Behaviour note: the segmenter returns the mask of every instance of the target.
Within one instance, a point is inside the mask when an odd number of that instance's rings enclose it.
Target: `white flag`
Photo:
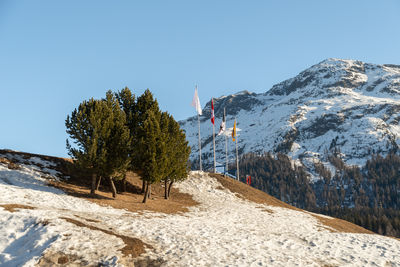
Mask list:
[[[218,134],[218,136],[225,132],[226,128],[226,125],[225,120],[226,122],[225,114],[225,110],[223,116],[223,117],[220,127]]]
[[[195,92],[191,105],[196,108],[197,113],[200,115],[202,115],[202,111],[199,98],[198,96],[197,87],[196,85]]]

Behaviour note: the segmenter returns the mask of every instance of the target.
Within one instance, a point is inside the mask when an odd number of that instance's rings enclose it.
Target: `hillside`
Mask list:
[[[228,128],[232,126],[235,117],[239,131],[238,143],[240,154],[248,153],[281,152],[289,155],[299,163],[306,166],[314,179],[321,178],[313,171],[315,162],[321,162],[334,172],[334,168],[327,159],[327,152],[338,151],[346,164],[364,165],[373,153],[385,154],[398,148],[400,132],[399,119],[400,101],[400,66],[371,64],[353,60],[327,59],[309,68],[292,78],[275,85],[264,93],[256,94],[245,91],[230,95],[214,98],[216,124],[218,128],[222,118],[224,108],[226,108]],[[203,116],[201,116],[201,126],[203,161],[206,166],[212,166],[212,125],[210,121],[210,101],[203,107]],[[195,162],[198,158],[197,116],[180,122],[187,135],[192,151],[191,159]],[[216,140],[217,162],[225,162],[225,144],[223,136],[218,136]],[[234,161],[234,145],[229,138],[229,160]]]
[[[242,181],[247,174],[253,176],[252,185],[294,206],[349,220],[380,234],[400,237],[400,218],[398,193],[400,189],[400,169],[399,144],[400,140],[399,111],[400,66],[371,64],[353,60],[327,59],[303,71],[294,77],[275,85],[264,93],[257,94],[244,91],[231,95],[214,98],[216,126],[220,124],[224,107],[227,114],[227,137],[236,117],[238,130],[238,146]],[[201,118],[202,156],[204,169],[211,169],[213,157],[212,142],[212,125],[210,121],[210,101],[203,108],[204,114]],[[192,117],[180,122],[181,126],[185,130],[192,149],[191,159],[193,170],[198,168],[198,154],[197,117]],[[216,136],[216,155],[218,163],[225,163],[225,137]],[[228,136],[228,154],[231,174],[235,174],[235,145]]]
[[[91,266],[103,265],[110,266],[209,266],[248,266],[255,264],[262,266],[341,266],[345,265],[360,266],[400,266],[400,242],[395,239],[372,234],[364,229],[340,220],[303,211],[292,207],[260,191],[237,181],[218,175],[192,171],[187,180],[176,186],[180,193],[193,198],[191,205],[181,203],[187,210],[167,212],[131,208],[130,210],[115,208],[87,197],[71,193],[73,188],[62,170],[62,159],[3,151],[0,162],[0,266],[67,266],[72,264]],[[49,181],[59,186],[70,187],[67,192],[48,185]],[[156,194],[149,202],[157,201]]]

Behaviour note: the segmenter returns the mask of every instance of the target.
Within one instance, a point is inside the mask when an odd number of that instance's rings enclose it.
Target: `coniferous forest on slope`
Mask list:
[[[400,189],[400,156],[393,152],[384,157],[377,155],[373,155],[362,168],[355,166],[347,166],[340,157],[338,152],[325,155],[331,164],[336,167],[336,173],[332,175],[330,171],[321,163],[315,164],[314,171],[322,178],[315,183],[310,182],[309,175],[303,167],[293,165],[289,157],[283,154],[273,155],[269,153],[258,155],[250,153],[243,156],[240,161],[240,171],[244,176],[240,178],[245,182],[244,174],[252,176],[252,186],[296,207],[350,221],[374,232],[389,236],[400,237],[400,199],[399,195]]]

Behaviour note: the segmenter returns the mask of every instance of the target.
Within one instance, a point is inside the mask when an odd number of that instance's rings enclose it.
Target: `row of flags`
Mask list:
[[[196,86],[194,96],[192,102],[192,106],[195,107],[196,110],[198,115],[202,115],[202,111],[200,101],[199,99],[197,87]],[[224,112],[223,116],[219,131],[217,135],[218,136],[225,132],[226,128],[226,117]],[[215,125],[215,121],[214,108],[213,98],[212,97],[211,104],[211,121],[213,125]],[[232,139],[235,143],[236,135],[236,120],[235,118],[232,134]]]
[[[197,112],[198,118],[198,126],[199,134],[198,132],[199,142],[199,153],[200,171],[202,170],[201,151],[200,125],[200,120],[199,116],[202,115],[202,111],[200,102],[196,85],[194,96],[192,102],[192,106],[194,106]],[[215,145],[215,123],[214,104],[213,97],[211,100],[211,122],[213,126],[213,131],[214,165],[214,172],[216,172],[216,168]],[[236,144],[236,162],[237,168],[236,173],[238,181],[239,179],[239,172],[238,153],[236,129],[236,119],[235,117],[232,133],[232,139]],[[226,130],[226,123],[225,108],[221,124],[217,136],[223,134]],[[225,170],[226,172],[228,167],[227,148],[227,140],[225,137],[226,157],[226,165]]]

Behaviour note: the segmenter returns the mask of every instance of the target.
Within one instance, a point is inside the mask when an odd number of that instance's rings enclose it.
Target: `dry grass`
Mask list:
[[[10,162],[11,161],[6,158],[2,157],[0,157],[0,163],[7,164],[7,166]]]
[[[329,219],[331,218],[326,218],[317,214],[309,214],[316,218],[320,221],[321,225],[322,224],[329,227],[334,229],[338,232],[349,233],[354,233],[371,234],[375,234],[373,232],[354,224],[347,221],[341,219],[335,218]],[[329,229],[328,227],[328,230],[333,231]]]
[[[66,254],[62,252],[55,252],[51,250],[46,250],[41,256],[40,260],[37,264],[37,266],[41,267],[45,267],[66,266],[77,266],[84,265],[79,263],[83,263],[83,260],[76,255],[70,254]],[[73,263],[77,261],[78,259],[78,263],[74,264]],[[91,265],[87,265],[88,267]]]
[[[37,157],[47,161],[54,162],[56,163],[60,161],[67,160],[71,161],[71,159],[62,158],[51,156],[44,155],[31,153],[15,151],[4,149],[0,149],[0,154],[8,154],[19,155],[23,158],[25,159],[29,159],[33,157]]]
[[[209,173],[209,176],[217,179],[220,184],[225,188],[234,193],[239,197],[259,204],[264,204],[272,206],[282,207],[297,210],[301,210],[294,207],[273,197],[262,191],[254,188],[246,184],[233,179],[219,174]]]
[[[218,174],[209,173],[209,176],[216,178],[222,185],[224,187],[234,193],[239,197],[256,203],[269,205],[279,207],[287,208],[299,211],[305,212],[305,211],[292,206],[277,199],[271,196],[264,192],[254,188],[248,185],[238,181],[231,178],[227,178],[222,175]],[[373,232],[351,223],[344,220],[339,219],[335,218],[329,219],[319,215],[307,212],[309,214],[316,218],[327,229],[331,231],[333,229],[337,232],[351,233],[355,233],[374,234]]]
[[[19,167],[18,163],[22,164],[26,163],[30,164],[29,159],[33,157],[39,158],[43,160],[51,162],[55,164],[55,166],[50,168],[58,171],[66,176],[70,176],[73,172],[73,168],[71,168],[73,161],[72,159],[56,157],[38,154],[8,150],[6,149],[0,149],[0,155],[2,155],[2,158],[0,158],[0,163],[4,163],[4,164],[8,163],[8,168],[13,169],[18,169]],[[16,160],[18,159],[10,159],[4,158],[8,154],[18,156],[23,159]],[[39,166],[41,164],[35,164]]]
[[[6,164],[9,169],[17,170],[20,169],[20,166],[14,162],[6,158],[2,157],[0,157],[0,163]]]
[[[0,204],[0,207],[2,207],[6,210],[10,212],[14,212],[18,210],[16,209],[35,209],[35,207],[30,206],[26,205],[16,204]]]

